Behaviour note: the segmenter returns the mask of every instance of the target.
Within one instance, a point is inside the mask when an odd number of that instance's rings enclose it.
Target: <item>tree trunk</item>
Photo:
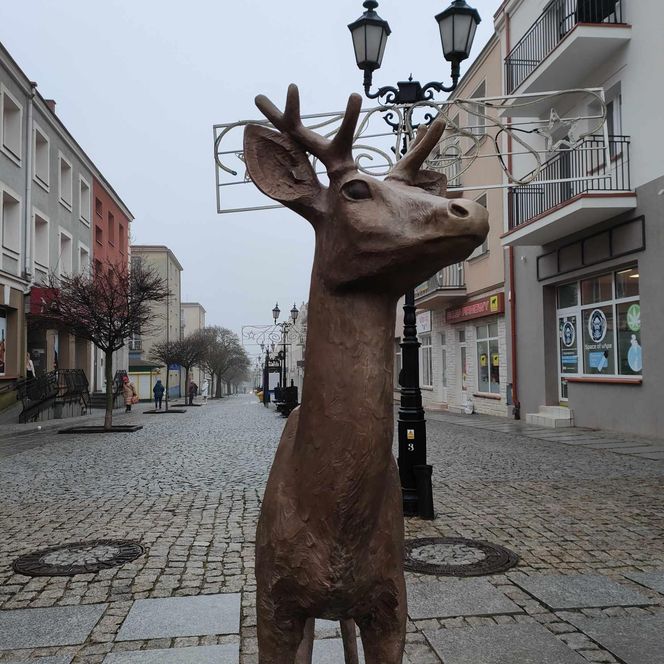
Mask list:
[[[215,396],[217,398],[222,398],[222,380],[220,375],[218,373],[218,377],[216,385]]]
[[[185,394],[184,392],[185,405],[188,404],[189,394],[189,383],[190,367],[185,367],[185,373],[186,371],[185,380]]]
[[[113,366],[112,368],[113,355],[112,351],[105,350],[104,354],[105,360],[106,401],[104,424],[104,429],[110,431],[112,427],[112,422],[114,402],[113,385]]]
[[[166,376],[165,397],[165,402],[166,406],[165,410],[168,411],[169,407],[169,383],[170,373],[168,365],[167,364],[166,371]]]

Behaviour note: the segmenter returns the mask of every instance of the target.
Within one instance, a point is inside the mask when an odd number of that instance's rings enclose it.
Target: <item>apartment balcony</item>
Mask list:
[[[592,226],[636,207],[636,194],[631,190],[629,163],[629,136],[610,136],[607,149],[604,136],[589,136],[574,149],[560,152],[546,162],[535,180],[526,185],[515,187],[508,194],[508,231],[502,238],[503,246],[518,245],[541,246]]]
[[[554,0],[513,48],[505,59],[506,92],[511,95],[568,89],[585,86],[589,75],[627,42],[631,37],[631,27],[624,22],[624,6],[627,0]],[[521,110],[514,108],[513,115],[533,114],[533,106],[525,106]]]
[[[456,263],[442,269],[429,279],[415,288],[415,304],[417,309],[434,310],[446,307],[455,300],[463,300],[466,296],[465,276],[463,263]]]

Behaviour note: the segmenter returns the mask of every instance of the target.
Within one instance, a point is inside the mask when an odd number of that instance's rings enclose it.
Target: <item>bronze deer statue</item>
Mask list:
[[[339,129],[331,141],[302,125],[297,86],[290,85],[283,114],[265,96],[257,96],[256,105],[278,131],[257,124],[245,127],[244,154],[249,176],[262,192],[306,218],[316,230],[315,251],[309,299],[306,368],[301,403],[289,416],[279,444],[264,495],[256,539],[257,621],[260,664],[308,664],[311,660],[315,617],[341,621],[346,662],[357,662],[355,623],[359,628],[367,664],[401,664],[403,655],[407,610],[403,562],[404,532],[400,481],[393,453],[393,365],[396,306],[400,295],[445,265],[465,259],[488,233],[487,210],[469,199],[446,199],[446,176],[420,168],[444,133],[442,117],[419,130],[409,150],[384,181],[359,173],[351,151],[362,99],[352,94]],[[306,153],[318,159],[328,170],[329,187],[321,185]]]

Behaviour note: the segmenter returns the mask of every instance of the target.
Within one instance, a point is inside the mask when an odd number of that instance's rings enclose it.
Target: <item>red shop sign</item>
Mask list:
[[[453,323],[469,320],[491,315],[504,313],[505,309],[505,302],[504,293],[498,293],[498,294],[474,301],[457,308],[446,310],[446,322]]]

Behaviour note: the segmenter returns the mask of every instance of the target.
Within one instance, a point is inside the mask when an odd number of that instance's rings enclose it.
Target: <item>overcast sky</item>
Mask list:
[[[182,291],[185,301],[199,301],[207,310],[207,323],[226,326],[240,333],[242,325],[268,323],[276,300],[284,313],[307,298],[313,250],[313,233],[307,222],[285,209],[229,215],[216,214],[212,136],[212,124],[260,117],[252,101],[257,92],[266,94],[281,107],[290,81],[300,86],[303,114],[343,109],[348,93],[361,90],[362,73],[356,68],[348,25],[363,12],[361,0],[289,0],[283,3],[272,0],[188,0],[0,0],[0,39],[44,97],[57,100],[57,114],[115,188],[135,217],[132,230],[133,243],[169,245],[183,266]],[[449,4],[448,0],[381,0],[378,12],[392,27],[382,66],[373,79],[378,85],[394,84],[412,73],[419,81],[449,80],[449,64],[444,61],[434,16]],[[474,0],[482,17],[471,60],[489,38],[499,0]]]

